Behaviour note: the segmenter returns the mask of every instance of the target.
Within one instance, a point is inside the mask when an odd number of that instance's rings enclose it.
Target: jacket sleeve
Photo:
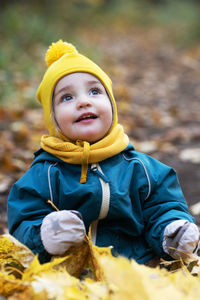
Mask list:
[[[149,181],[150,193],[147,199],[143,203],[143,209],[145,225],[145,238],[149,245],[158,256],[167,258],[164,252],[162,247],[163,237],[164,230],[167,225],[172,222],[179,219],[185,219],[190,222],[194,222],[194,219],[189,212],[188,207],[183,195],[175,170],[167,166],[152,158],[149,158],[149,161],[146,162],[147,174],[149,177]]]
[[[8,199],[7,209],[8,223],[8,228],[11,235],[12,235],[29,248],[35,253],[38,253],[40,261],[43,262],[48,261],[50,257],[48,253],[45,250],[42,243],[40,235],[40,227],[44,217],[49,213],[53,211],[52,207],[46,202],[49,198],[49,193],[47,173],[48,172],[44,171],[45,167],[41,164],[38,164],[31,167],[24,176],[17,181],[13,186],[10,192]]]

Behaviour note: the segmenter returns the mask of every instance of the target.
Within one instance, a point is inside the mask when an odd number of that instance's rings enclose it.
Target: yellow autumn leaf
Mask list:
[[[77,277],[79,277],[84,269],[85,268],[87,268],[90,252],[90,251],[87,239],[85,239],[80,247],[72,247],[61,257],[63,257],[63,261],[61,264],[68,272],[71,275]],[[57,260],[57,256],[54,256],[52,260],[52,263],[56,258]]]
[[[93,272],[97,281],[103,281],[104,279],[104,272],[99,263],[98,259],[103,256],[108,257],[112,257],[111,251],[111,247],[106,247],[108,248],[102,247],[101,248],[94,245],[93,245],[90,237],[90,233],[89,231],[88,246],[89,244],[90,253],[88,263],[89,261],[89,266]]]
[[[83,283],[84,289],[84,294],[87,300],[88,299],[94,299],[94,300],[98,299],[105,300],[109,299],[110,290],[108,286],[105,282],[99,282],[101,281],[96,282],[90,279],[86,279]]]
[[[25,290],[29,285],[29,283],[21,281],[22,280],[17,279],[12,275],[7,275],[0,272],[0,295],[2,295],[5,297],[7,297],[11,295],[16,292],[21,292]]]
[[[65,259],[65,257],[62,257],[56,258],[51,262],[40,264],[37,254],[34,258],[34,259],[30,265],[24,272],[22,278],[23,281],[27,281],[29,282],[33,281],[35,276],[39,276],[44,273],[47,272],[56,272],[55,266],[61,264]]]
[[[21,292],[16,292],[11,296],[7,299],[10,300],[41,300],[49,300],[49,298],[47,292],[44,290],[38,293],[37,294],[31,286],[27,288],[26,289],[26,290],[20,293]]]
[[[111,248],[102,248],[92,245],[90,234],[79,248],[73,247],[62,257],[55,257],[49,262],[41,265],[37,256],[29,256],[31,251],[16,241],[4,236],[0,236],[0,295],[8,298],[8,300],[23,300],[27,299],[36,300],[95,300],[99,299],[104,300],[124,300],[128,299],[139,300],[169,300],[173,299],[180,300],[195,300],[200,299],[200,277],[199,268],[200,260],[197,255],[188,257],[186,261],[163,262],[168,269],[159,267],[153,268],[138,264],[133,260],[129,260],[123,257],[113,257],[111,254]],[[29,259],[28,263],[24,264],[23,250]],[[192,276],[190,272],[194,272],[194,268],[196,268],[196,277]],[[12,273],[9,272],[8,266],[11,267]],[[173,273],[168,270],[173,268]],[[16,271],[14,265],[14,264],[16,264]]]
[[[0,236],[0,264],[4,262],[4,260],[10,259],[11,260],[18,261],[24,268],[28,267],[34,258],[34,256],[33,252],[20,242],[12,236],[8,234],[6,235],[4,235]]]
[[[40,274],[40,276],[38,276],[34,275],[33,277],[32,286],[35,292],[35,293],[39,293],[43,291],[46,291],[49,298],[50,299],[54,299],[65,300],[64,291],[65,288],[69,289],[72,288],[77,288],[80,294],[81,290],[79,287],[81,285],[80,281],[76,278],[68,274],[67,271],[63,269],[61,271],[60,269],[55,272],[55,271],[50,270],[44,273]]]

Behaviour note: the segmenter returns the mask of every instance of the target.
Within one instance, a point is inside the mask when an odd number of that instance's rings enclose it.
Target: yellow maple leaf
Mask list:
[[[60,265],[65,259],[65,257],[60,257],[56,258],[52,261],[47,263],[41,264],[38,259],[38,256],[36,255],[33,260],[29,267],[25,270],[24,271],[22,278],[23,281],[27,281],[30,282],[34,280],[35,276],[39,276],[44,273],[47,272],[57,272],[57,270],[55,268],[55,266]]]
[[[72,247],[62,256],[63,258],[63,262],[59,265],[65,268],[69,274],[78,278],[87,266],[89,258],[89,252],[90,250],[88,244],[87,239],[85,239],[80,247]],[[53,262],[56,258],[57,260],[57,256],[54,256],[52,260]]]
[[[0,263],[2,263],[8,259],[12,260],[17,261],[25,268],[29,266],[32,261],[34,257],[34,255],[32,251],[12,236],[8,234],[6,235],[1,235],[0,238]]]
[[[7,299],[10,300],[28,300],[49,300],[49,297],[46,291],[44,290],[38,293],[36,293],[32,287],[33,286],[31,286],[27,288],[22,292],[16,292],[11,296]]]
[[[29,285],[28,283],[24,282],[20,281],[22,280],[17,279],[12,275],[7,275],[3,273],[0,272],[0,295],[7,297],[11,295],[15,292],[21,292],[25,290]]]
[[[21,259],[21,253],[25,251],[22,245],[17,245],[4,237],[0,237],[0,294],[6,297],[10,300],[23,300],[27,299],[36,300],[84,300],[88,299],[93,300],[99,299],[104,300],[127,300],[131,299],[135,300],[139,300],[143,299],[148,300],[169,300],[173,299],[180,300],[200,300],[200,282],[199,269],[196,273],[196,278],[189,273],[196,267],[199,267],[199,256],[192,256],[185,262],[177,261],[174,266],[171,262],[167,265],[171,264],[176,268],[173,272],[169,272],[166,268],[151,268],[144,265],[139,265],[133,260],[129,260],[123,257],[114,258],[111,254],[111,248],[102,248],[92,245],[90,234],[80,247],[73,247],[62,257],[53,257],[52,261],[41,265],[37,256],[25,267],[20,271],[19,266]],[[16,268],[21,275],[18,279],[16,274],[14,273],[14,263],[16,263]],[[5,267],[6,263],[13,268],[11,275]]]

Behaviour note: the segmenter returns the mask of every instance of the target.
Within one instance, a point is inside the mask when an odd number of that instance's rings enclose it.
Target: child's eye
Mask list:
[[[94,88],[90,91],[90,95],[96,95],[100,94],[100,90],[98,88]]]
[[[64,102],[71,100],[72,100],[72,96],[70,95],[64,95],[63,97],[62,95],[61,101]]]

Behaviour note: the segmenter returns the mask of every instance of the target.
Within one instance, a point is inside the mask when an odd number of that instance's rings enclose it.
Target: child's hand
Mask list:
[[[185,220],[177,220],[167,225],[164,231],[164,237],[162,247],[163,245],[163,250],[172,257],[176,259],[181,257],[183,258],[195,252],[195,250],[198,250],[198,246],[200,235],[198,228],[194,223],[190,223],[189,221]]]
[[[48,253],[55,255],[61,255],[65,253],[71,246],[80,245],[85,237],[85,227],[83,222],[81,218],[81,214],[77,211],[69,210],[61,210],[63,211],[53,212],[47,215],[43,220],[41,227],[41,238],[44,246]]]

